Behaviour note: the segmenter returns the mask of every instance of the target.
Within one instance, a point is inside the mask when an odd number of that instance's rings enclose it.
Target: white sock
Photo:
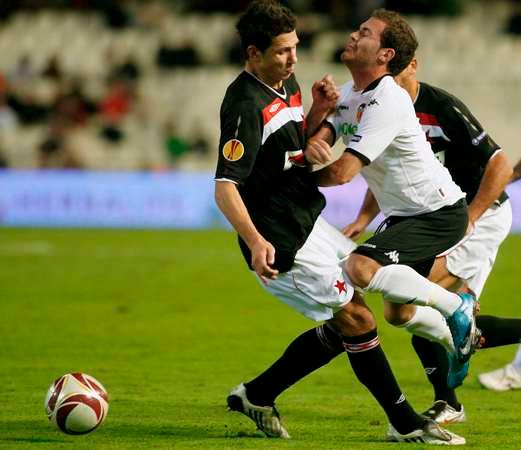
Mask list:
[[[392,264],[378,269],[366,289],[368,292],[378,292],[382,293],[385,299],[398,303],[410,303],[423,306],[430,306],[436,309],[445,317],[449,317],[461,304],[461,300],[459,296],[446,290],[417,273],[414,269],[404,265]]]
[[[443,317],[440,312],[430,307],[416,306],[416,311],[414,316],[406,323],[398,326],[398,328],[404,328],[412,334],[419,336],[438,343],[444,346],[447,351],[453,353],[455,350],[451,333]]]
[[[511,364],[514,368],[516,368],[521,374],[521,346],[519,346],[516,354],[514,359]]]

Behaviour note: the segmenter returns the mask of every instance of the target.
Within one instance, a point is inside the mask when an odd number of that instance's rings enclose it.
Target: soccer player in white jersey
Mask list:
[[[363,175],[386,219],[386,228],[358,247],[348,259],[345,269],[353,284],[368,291],[382,293],[385,300],[400,304],[431,306],[442,313],[453,337],[437,335],[439,325],[438,320],[433,328],[430,317],[418,318],[413,333],[440,341],[450,352],[449,385],[459,385],[468,371],[468,361],[479,340],[479,331],[475,325],[474,313],[475,305],[473,296],[469,294],[455,294],[426,279],[437,255],[458,243],[465,235],[468,223],[465,195],[452,180],[448,172],[435,157],[417,120],[412,102],[406,91],[398,86],[392,78],[407,66],[415,54],[417,41],[413,31],[401,16],[395,12],[379,9],[350,36],[341,58],[354,79],[342,87],[336,111],[308,143],[305,152],[307,160],[320,164],[328,163],[332,159],[331,145],[340,137],[347,148],[341,157],[317,173],[318,183],[324,187],[346,183],[359,173]]]
[[[478,299],[492,267],[499,247],[509,233],[512,220],[512,213],[508,196],[504,190],[512,175],[512,168],[505,154],[461,100],[442,89],[416,79],[418,61],[414,57],[410,64],[394,80],[407,91],[414,103],[415,112],[436,156],[449,171],[454,181],[465,191],[472,231],[466,239],[449,252],[437,257],[429,274],[429,279],[451,290],[472,291]],[[423,413],[440,423],[464,422],[466,418],[463,406],[458,401],[455,390],[447,386],[448,362],[446,352],[438,344],[413,334],[412,343],[425,369],[426,374],[434,389],[434,404]],[[478,315],[475,322],[482,333],[481,349],[517,343],[521,340],[521,319],[507,319],[486,315]],[[408,305],[397,308],[391,303],[386,303],[385,319],[394,325],[411,330],[417,321],[416,315],[436,317],[439,313],[431,308]],[[362,208],[356,220],[344,229],[344,235],[356,239],[376,216],[379,210],[373,195],[368,191]],[[439,316],[440,334],[447,328]]]

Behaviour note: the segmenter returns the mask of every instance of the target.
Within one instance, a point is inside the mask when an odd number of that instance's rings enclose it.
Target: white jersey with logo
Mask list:
[[[347,149],[362,159],[366,165],[361,172],[374,195],[384,216],[410,216],[431,212],[452,204],[466,196],[453,181],[449,173],[435,157],[415,114],[414,106],[407,92],[396,84],[392,76],[385,76],[374,82],[363,91],[356,91],[352,80],[342,86],[335,113],[328,118],[328,122],[335,128],[337,138],[341,136]]]

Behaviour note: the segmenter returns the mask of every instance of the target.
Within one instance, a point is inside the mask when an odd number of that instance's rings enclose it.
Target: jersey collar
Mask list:
[[[388,73],[376,79],[367,86],[362,92],[362,94],[375,89],[378,85],[382,79],[388,76],[393,76],[389,73]]]
[[[251,76],[260,83],[267,88],[272,92],[283,99],[285,101],[287,97],[287,93],[286,88],[283,83],[283,93],[279,92],[268,85],[261,80],[252,73],[245,70],[244,72],[250,75]]]

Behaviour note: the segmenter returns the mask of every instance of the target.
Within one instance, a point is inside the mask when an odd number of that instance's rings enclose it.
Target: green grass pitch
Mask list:
[[[398,448],[382,441],[387,423],[382,410],[355,378],[344,355],[287,391],[277,401],[293,439],[287,442],[264,438],[249,420],[237,413],[227,413],[224,404],[229,388],[254,376],[275,359],[295,336],[314,325],[264,292],[245,268],[232,232],[214,231],[28,230],[0,229],[0,447],[9,449],[48,448],[136,449],[140,448],[283,449],[345,449]],[[450,428],[467,438],[468,445],[475,448],[519,448],[521,444],[521,391],[499,394],[480,389],[475,377],[479,372],[494,369],[512,359],[516,346],[482,351],[473,358],[470,377],[459,391],[469,421]],[[106,423],[98,430],[86,436],[68,436],[56,430],[44,415],[43,398],[52,380],[69,371],[81,371],[97,377],[110,393],[110,409]],[[405,394],[418,411],[424,410],[432,401],[431,391],[411,347],[409,335],[382,322],[381,300],[375,296],[367,298],[377,317],[382,344]],[[501,249],[495,269],[482,297],[482,313],[506,316],[521,315],[519,277],[520,236],[511,235]]]

